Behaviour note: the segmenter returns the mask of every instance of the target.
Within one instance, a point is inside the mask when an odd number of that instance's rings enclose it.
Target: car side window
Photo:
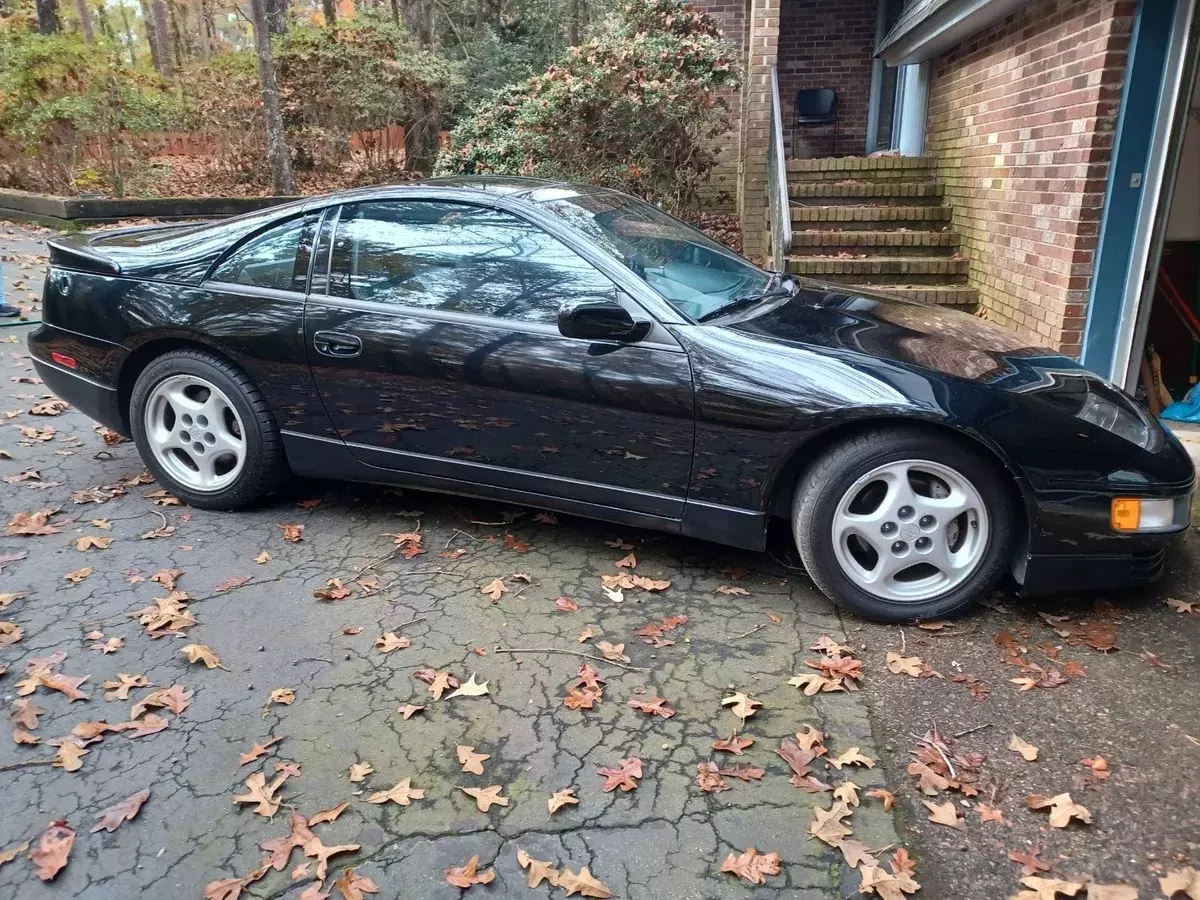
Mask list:
[[[554,323],[562,303],[569,299],[614,299],[615,287],[607,277],[572,250],[539,227],[506,212],[451,202],[417,201],[377,201],[343,206],[333,246],[329,293],[339,297],[389,303],[399,306],[455,312],[539,323]]]
[[[218,264],[211,277],[215,281],[289,291],[304,292],[307,279],[317,216],[312,215],[291,220],[271,228],[253,238]]]

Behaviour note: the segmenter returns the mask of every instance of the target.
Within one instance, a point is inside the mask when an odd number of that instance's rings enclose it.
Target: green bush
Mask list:
[[[605,184],[640,195],[669,201],[678,208],[689,206],[715,163],[712,141],[730,128],[728,107],[722,92],[739,84],[732,45],[723,40],[712,18],[677,0],[630,0],[592,40],[576,48],[546,72],[506,87],[480,105],[451,132],[451,146],[438,157],[439,173],[528,175]]]

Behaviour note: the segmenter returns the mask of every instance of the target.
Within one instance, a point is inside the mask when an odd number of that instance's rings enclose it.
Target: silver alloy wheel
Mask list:
[[[953,467],[926,460],[909,459],[884,464],[863,475],[845,492],[835,511],[832,527],[835,555],[845,575],[866,592],[887,600],[916,603],[939,597],[964,582],[976,570],[986,551],[989,528],[987,510],[976,487]]]
[[[144,425],[147,443],[157,462],[176,480],[190,489],[201,492],[218,492],[234,482],[242,471],[246,455],[245,431],[238,413],[226,395],[209,381],[191,374],[179,374],[166,377],[154,386],[145,404]]]

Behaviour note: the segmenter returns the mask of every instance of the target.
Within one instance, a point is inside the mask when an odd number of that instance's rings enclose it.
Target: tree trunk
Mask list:
[[[120,12],[126,45],[129,53],[131,67],[137,65],[136,42],[129,16],[128,7],[123,3],[118,6]]]
[[[427,47],[432,44],[433,36],[433,19],[434,7],[433,0],[405,0],[404,12],[405,26],[422,47]]]
[[[281,36],[286,33],[288,26],[288,0],[266,0],[265,4],[269,33],[274,36]]]
[[[211,0],[200,0],[197,10],[198,26],[198,44],[201,57],[206,60],[210,58],[215,48],[215,29],[211,13]]]
[[[289,149],[286,142],[270,41],[265,4],[266,0],[250,0],[258,66],[268,142],[268,151],[272,172],[273,190],[276,195],[287,195],[293,193],[294,188]]]
[[[159,72],[166,77],[174,75],[174,67],[172,63],[172,50],[165,3],[161,0],[152,0],[151,7],[153,22],[158,48]]]
[[[404,169],[409,172],[430,173],[437,150],[441,119],[440,113],[435,105],[426,98],[415,102],[410,121],[406,123],[404,136],[405,150]]]
[[[149,0],[139,0],[142,15],[142,19],[148,45],[150,52],[152,65],[155,70],[162,73],[158,35],[154,23],[154,19]]]
[[[332,27],[336,25],[336,0],[322,0],[322,8],[326,27]]]
[[[87,43],[94,43],[95,39],[95,34],[92,16],[87,0],[76,0],[76,6],[80,19],[81,29]]]
[[[166,6],[168,15],[170,34],[170,43],[173,49],[175,70],[181,69],[185,60],[191,55],[185,42],[184,29],[180,27],[179,16],[179,11],[176,4],[173,0],[167,0]]]
[[[59,31],[60,25],[57,0],[36,0],[38,32],[44,35],[48,35]]]
[[[401,21],[401,17],[399,0],[391,0],[391,10],[394,24],[399,25]]]
[[[582,0],[570,0],[567,22],[567,43],[570,48],[579,45],[580,29],[580,16]]]

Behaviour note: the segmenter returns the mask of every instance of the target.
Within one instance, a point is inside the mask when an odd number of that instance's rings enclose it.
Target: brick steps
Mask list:
[[[882,283],[928,284],[965,283],[969,268],[969,260],[943,256],[911,256],[905,257],[875,256],[856,258],[817,256],[792,256],[787,265],[789,272],[816,277],[849,280],[859,284]]]
[[[876,283],[878,284],[862,284],[863,287],[888,293],[904,298],[942,305],[960,307],[970,311],[978,304],[978,290],[964,285],[921,285]]]
[[[845,204],[829,206],[802,206],[793,203],[790,208],[793,224],[818,223],[823,230],[858,226],[864,223],[876,224],[886,228],[915,227],[940,227],[949,223],[952,214],[950,208],[939,205],[875,205]]]
[[[790,159],[786,164],[789,184],[804,181],[832,181],[859,180],[879,182],[925,180],[933,178],[936,160],[926,157],[883,157],[877,158],[855,157],[813,159]]]
[[[857,256],[876,255],[899,256],[918,255],[953,254],[959,246],[959,236],[950,231],[875,230],[842,229],[838,230],[812,230],[794,231],[791,256],[832,256],[844,252]]]
[[[942,195],[939,184],[932,181],[902,181],[888,182],[849,180],[836,182],[828,181],[802,181],[789,183],[789,195],[793,204],[807,206],[860,204],[865,200],[873,203],[902,201],[910,205],[940,204]]]

